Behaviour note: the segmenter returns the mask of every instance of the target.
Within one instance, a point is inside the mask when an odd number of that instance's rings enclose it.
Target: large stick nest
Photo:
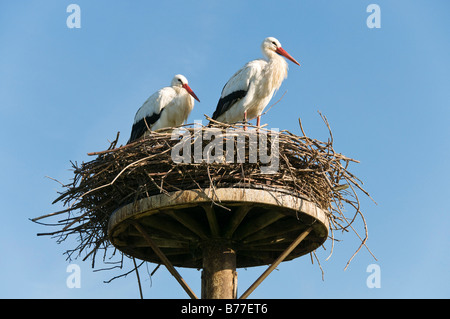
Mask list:
[[[206,127],[194,127],[188,124],[182,127],[187,137],[183,141],[190,144],[191,154],[188,163],[175,163],[172,157],[172,149],[181,142],[181,137],[173,138],[172,129],[151,133],[137,142],[116,148],[119,134],[106,151],[89,153],[96,158],[88,162],[79,164],[72,162],[74,176],[71,183],[63,186],[63,190],[53,203],[62,203],[66,209],[33,219],[37,222],[51,217],[64,215],[65,217],[50,225],[56,226],[58,230],[38,235],[52,235],[61,243],[69,236],[77,236],[78,246],[67,251],[68,257],[85,254],[84,260],[91,256],[94,264],[95,256],[100,250],[104,250],[103,261],[109,248],[113,248],[108,239],[107,230],[109,217],[117,208],[145,197],[173,191],[214,189],[220,187],[271,188],[304,198],[315,203],[321,208],[328,211],[331,230],[348,230],[358,215],[364,222],[364,235],[356,254],[367,239],[367,230],[364,218],[361,212],[357,191],[369,195],[361,186],[361,181],[348,170],[349,164],[359,162],[333,150],[333,137],[326,118],[322,117],[329,130],[330,138],[325,142],[307,137],[299,120],[302,137],[285,130],[277,132],[246,125],[248,131],[244,131],[241,124],[230,125],[221,123],[213,123]],[[279,152],[277,170],[265,175],[261,168],[269,166],[258,158],[256,162],[249,157],[250,139],[245,139],[245,158],[237,161],[236,144],[231,162],[195,162],[195,146],[199,131],[202,135],[209,130],[224,132],[224,145],[230,136],[246,134],[266,135],[269,152]],[[344,205],[354,208],[351,216],[344,214]],[[210,153],[217,158],[226,159],[226,153],[220,154]],[[203,139],[202,150],[213,141]],[[278,150],[272,148],[277,138]]]

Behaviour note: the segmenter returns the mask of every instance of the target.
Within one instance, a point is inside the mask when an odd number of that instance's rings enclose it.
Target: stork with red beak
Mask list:
[[[148,130],[154,131],[158,129],[182,125],[187,119],[194,106],[194,98],[200,102],[200,101],[188,84],[187,78],[179,74],[174,76],[170,86],[162,88],[149,97],[136,113],[132,129],[130,138],[127,144],[129,144],[143,136]]]
[[[260,118],[263,111],[270,101],[275,91],[279,89],[284,79],[287,77],[288,65],[283,56],[299,66],[300,65],[292,56],[283,49],[279,41],[273,37],[268,37],[263,42],[261,48],[266,59],[259,59],[248,62],[245,66],[235,73],[226,84],[223,89],[215,111],[211,119],[226,123],[233,123],[249,119],[257,118],[257,126],[260,126]]]

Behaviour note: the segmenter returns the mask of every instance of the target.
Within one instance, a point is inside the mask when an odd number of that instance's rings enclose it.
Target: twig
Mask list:
[[[135,258],[133,257],[132,256],[133,263],[135,268],[134,268],[136,273],[138,284],[140,296],[140,299],[143,299],[143,295],[142,290],[141,283],[139,275],[138,268],[136,264]]]
[[[285,91],[282,96],[281,96],[279,100],[278,100],[269,107],[265,112],[261,114],[261,116],[264,115],[269,112],[272,107],[273,107],[281,101],[286,93],[288,92],[286,91]]]

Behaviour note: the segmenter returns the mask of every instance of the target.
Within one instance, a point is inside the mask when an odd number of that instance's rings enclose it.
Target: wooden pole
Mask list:
[[[169,271],[173,275],[189,296],[193,299],[198,299],[198,298],[174,267],[157,245],[155,245],[153,241],[142,226],[138,223],[134,221],[129,222],[139,231],[150,246],[158,256]]]
[[[268,268],[243,294],[240,298],[241,299],[246,299],[273,270],[300,244],[301,240],[302,241],[307,237],[312,230],[312,227],[310,227],[297,237],[297,238]]]
[[[237,291],[236,253],[232,248],[227,241],[221,240],[213,240],[204,244],[203,251],[202,291],[201,294],[202,299],[236,299]]]

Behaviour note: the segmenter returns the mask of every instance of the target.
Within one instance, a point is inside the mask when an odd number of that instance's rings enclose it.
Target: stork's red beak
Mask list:
[[[189,86],[188,84],[183,84],[182,87],[187,90],[188,93],[192,96],[199,102],[200,102],[200,101],[196,95],[193,91]]]
[[[285,57],[294,63],[300,66],[299,62],[298,62],[288,53],[281,47],[279,47],[275,52]]]

